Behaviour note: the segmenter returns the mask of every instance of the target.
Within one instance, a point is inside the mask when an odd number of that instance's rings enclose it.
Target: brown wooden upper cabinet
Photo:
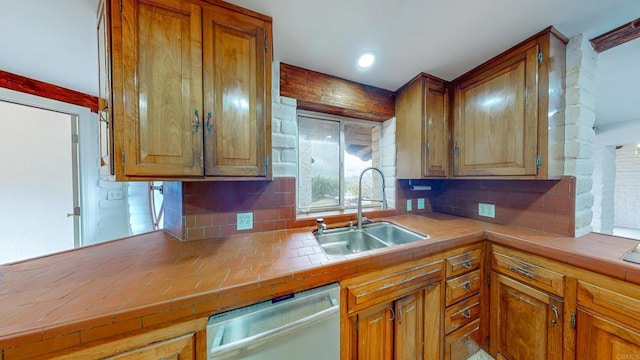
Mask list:
[[[110,9],[112,88],[113,103],[111,110],[113,130],[115,176],[117,180],[178,179],[186,180],[267,179],[271,177],[270,161],[271,145],[271,85],[272,31],[271,18],[230,4],[216,1],[144,0],[107,0],[106,4]]]
[[[563,151],[565,47],[568,40],[552,28],[548,28],[464,75],[454,80],[453,135],[453,175],[457,177],[484,177],[488,176],[536,178],[558,178],[563,175]]]
[[[419,75],[398,91],[396,99],[396,136],[397,156],[396,165],[397,177],[401,179],[410,179],[440,177],[448,176],[449,130],[448,120],[449,116],[449,92],[444,80],[423,73]]]

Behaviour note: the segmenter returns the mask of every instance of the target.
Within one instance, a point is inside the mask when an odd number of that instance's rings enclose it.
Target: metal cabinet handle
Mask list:
[[[198,109],[194,109],[194,116],[195,116],[193,124],[193,131],[194,133],[198,133],[199,129],[199,113]]]
[[[552,326],[557,326],[558,324],[559,315],[557,306],[556,305],[552,305],[552,310],[554,314],[554,318],[551,322]]]
[[[395,312],[393,308],[389,308],[390,312],[391,310],[392,316],[389,320],[390,321],[394,321],[396,317]]]
[[[531,279],[535,279],[535,274],[525,269],[511,265],[509,265],[508,268],[509,270],[514,271],[522,275]]]
[[[462,263],[461,264],[462,267],[468,269],[470,269],[472,266],[472,261],[470,260],[468,260]]]
[[[212,114],[213,113],[209,112],[207,114],[207,119],[206,126],[208,134],[211,135],[213,132],[213,125],[211,121]]]
[[[463,289],[465,289],[467,291],[471,290],[471,283],[469,282],[465,282],[465,283],[461,285]]]
[[[459,150],[458,143],[456,140],[454,144],[454,150],[453,148],[454,155],[458,155],[459,154]]]
[[[467,319],[470,319],[471,317],[471,313],[470,309],[468,309],[464,310],[461,314],[461,316]]]

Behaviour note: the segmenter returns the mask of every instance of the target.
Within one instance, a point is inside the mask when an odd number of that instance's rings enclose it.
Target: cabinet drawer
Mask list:
[[[450,257],[446,259],[446,277],[449,278],[457,276],[473,270],[479,269],[481,262],[481,249],[474,249],[476,250],[469,251],[462,254]]]
[[[628,284],[622,284],[612,281],[611,288],[615,288],[615,292],[586,282],[578,281],[578,306],[593,310],[634,328],[640,329],[640,323],[637,322],[640,317],[640,300],[637,298],[640,293],[640,287],[635,286]]]
[[[446,306],[449,306],[478,292],[481,284],[481,277],[480,270],[477,270],[470,273],[446,281]]]
[[[445,337],[445,347],[444,351],[445,353],[444,360],[450,360],[465,359],[477,352],[480,348],[481,339],[480,326],[480,319],[476,319],[470,323]]]
[[[478,294],[474,296],[449,307],[445,310],[444,323],[444,332],[447,334],[461,327],[478,318],[480,311],[480,299]]]
[[[533,286],[564,298],[565,279],[564,275],[529,262],[513,257],[494,252],[492,252],[491,261],[491,268],[496,271]]]
[[[423,288],[440,281],[442,272],[442,260],[433,263],[412,267],[405,270],[385,274],[381,273],[380,276],[372,278],[370,276],[354,278],[348,281],[353,285],[346,286],[347,294],[347,309],[349,313],[356,312],[366,307],[399,298],[413,291]]]

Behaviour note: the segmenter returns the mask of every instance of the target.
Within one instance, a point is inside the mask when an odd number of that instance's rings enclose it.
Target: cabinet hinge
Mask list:
[[[122,160],[122,161],[123,166],[126,162],[126,156],[124,147],[123,147],[121,152]]]
[[[490,275],[487,275],[486,282],[487,282],[487,286],[490,286],[490,281],[491,279]]]
[[[571,313],[570,325],[572,329],[576,329],[577,322],[576,315],[575,313]]]
[[[542,63],[544,59],[544,55],[542,50],[539,50],[538,53],[538,57],[537,59],[539,64],[541,64]]]
[[[268,46],[269,44],[268,39],[269,38],[265,37],[264,42],[264,49],[265,53],[268,53]]]
[[[72,134],[72,143],[74,144],[78,144],[79,142],[79,135],[77,134]]]
[[[542,159],[540,155],[538,154],[536,158],[536,169],[540,169],[542,165]]]
[[[488,336],[487,335],[486,340],[485,342],[487,347],[490,346],[490,337]]]
[[[265,168],[268,173],[269,165],[269,154],[266,154],[265,164]]]
[[[119,12],[122,13],[123,11],[123,1],[121,0],[119,0]]]

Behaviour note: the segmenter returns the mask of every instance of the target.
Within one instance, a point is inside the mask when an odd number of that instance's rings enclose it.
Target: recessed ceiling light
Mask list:
[[[365,52],[359,57],[358,62],[358,67],[364,69],[371,67],[375,61],[375,54],[372,52]]]

